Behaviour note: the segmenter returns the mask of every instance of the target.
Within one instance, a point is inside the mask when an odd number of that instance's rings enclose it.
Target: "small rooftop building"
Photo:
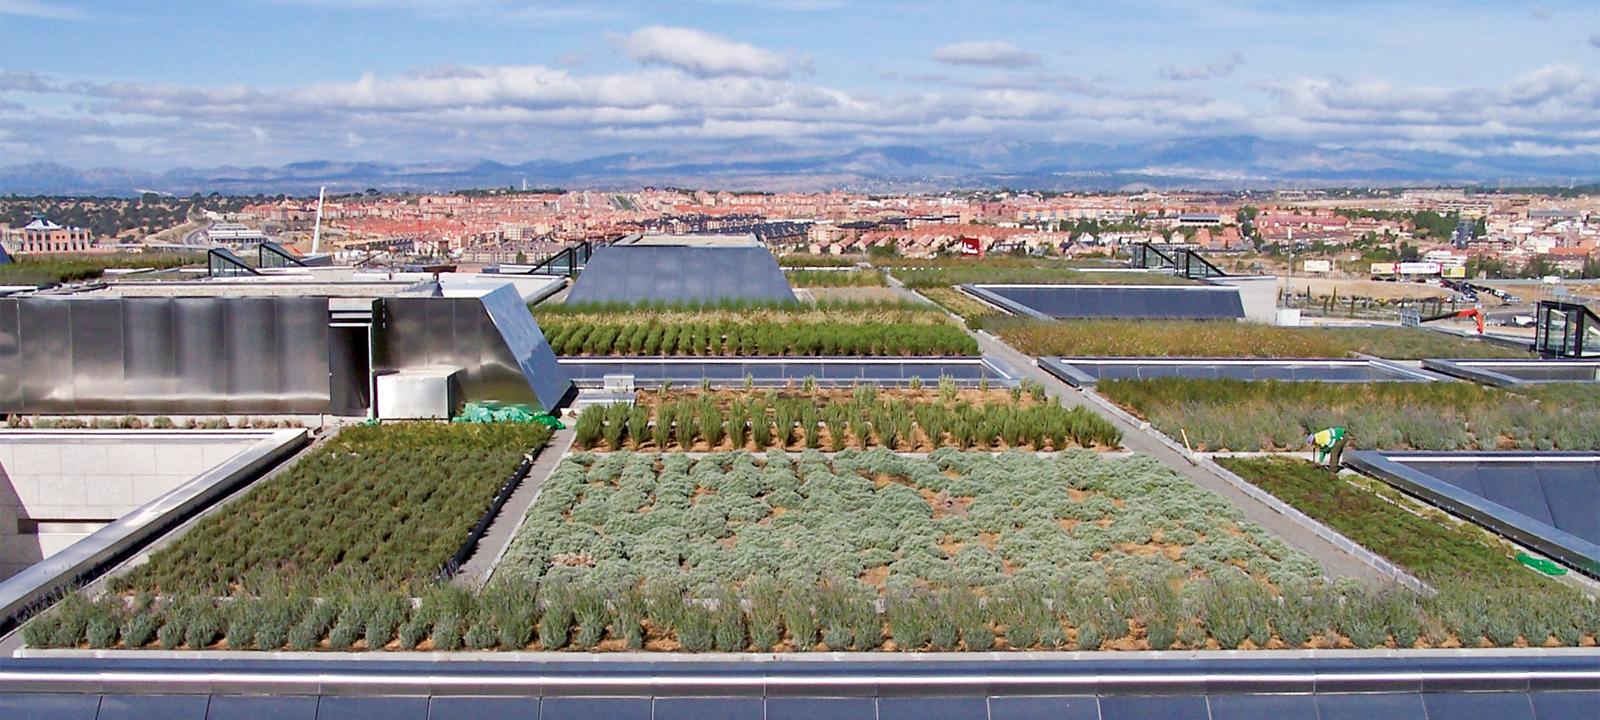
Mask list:
[[[771,252],[750,235],[687,235],[683,236],[635,235],[597,249],[569,294],[568,303],[712,303],[721,301],[794,302],[795,296]]]

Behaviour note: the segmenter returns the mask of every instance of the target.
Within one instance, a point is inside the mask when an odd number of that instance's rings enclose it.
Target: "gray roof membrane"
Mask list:
[[[1493,386],[1510,386],[1528,383],[1600,383],[1600,362],[1592,360],[1574,360],[1552,359],[1530,360],[1500,359],[1424,359],[1421,364],[1425,369]]]
[[[1355,383],[1360,382],[1418,382],[1447,381],[1451,378],[1420,371],[1399,364],[1378,360],[1316,359],[1281,360],[1241,360],[1233,358],[1145,358],[1052,357],[1039,357],[1038,364],[1042,369],[1077,387],[1095,384],[1099,381],[1119,379],[1143,380],[1168,377],[1190,379],[1231,379],[1248,381],[1313,382]]]
[[[1442,453],[1360,452],[1347,455],[1350,464],[1458,515],[1464,516],[1535,550],[1592,575],[1600,576],[1600,455],[1588,453],[1538,453],[1516,452],[1484,453]]]
[[[764,247],[708,247],[637,245],[598,247],[567,298],[567,303],[700,303],[727,300],[765,302],[795,302],[795,297],[774,256]]]
[[[1242,300],[1236,287],[1204,286],[1034,285],[984,285],[964,285],[969,292],[1018,314],[1044,319],[1242,319],[1244,315]]]
[[[1461,489],[1600,545],[1600,462],[1489,462],[1418,462],[1412,466]]]

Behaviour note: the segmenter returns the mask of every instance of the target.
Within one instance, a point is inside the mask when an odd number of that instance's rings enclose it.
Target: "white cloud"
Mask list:
[[[748,55],[719,53],[651,59],[648,66],[607,73],[547,65],[446,66],[273,88],[94,81],[23,70],[0,71],[0,92],[10,104],[0,108],[8,135],[0,146],[9,163],[49,159],[76,164],[194,165],[199,157],[222,163],[280,164],[287,159],[333,158],[414,161],[590,157],[611,152],[692,152],[720,160],[743,148],[778,146],[847,149],[869,144],[1053,139],[1114,143],[1213,135],[1248,135],[1385,151],[1431,148],[1459,156],[1581,156],[1600,142],[1592,117],[1600,115],[1600,74],[1576,66],[1552,65],[1497,86],[1411,87],[1373,79],[1293,78],[1255,87],[1256,95],[1217,96],[1205,84],[1098,84],[1032,70],[969,78],[909,77],[903,92],[847,90],[821,85]]]
[[[640,29],[616,41],[630,57],[641,63],[674,67],[701,77],[740,76],[775,78],[789,77],[793,68],[789,60],[772,52],[747,44],[695,29],[665,26],[653,26]]]
[[[558,2],[548,0],[267,0],[274,3],[316,7],[382,11],[403,11],[430,18],[468,18],[493,22],[540,26],[550,24],[618,17],[621,13],[615,6],[600,3]]]
[[[41,0],[0,0],[0,15],[9,15],[44,19],[71,20],[81,19],[85,16],[81,9],[45,2]]]
[[[1038,64],[1040,60],[1037,55],[1020,49],[1006,41],[969,41],[943,46],[934,51],[932,56],[934,60],[948,64],[1003,68],[1019,68]]]
[[[1224,77],[1232,74],[1238,66],[1244,62],[1243,58],[1240,54],[1234,53],[1225,58],[1202,64],[1184,66],[1168,64],[1162,65],[1157,72],[1157,78],[1175,81],[1186,81],[1205,80]]]

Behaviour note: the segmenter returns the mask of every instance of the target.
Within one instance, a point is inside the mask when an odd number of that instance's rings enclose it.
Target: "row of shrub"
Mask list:
[[[978,354],[977,342],[956,325],[836,321],[805,322],[716,320],[710,321],[683,321],[621,317],[570,319],[558,316],[540,321],[546,337],[557,355],[652,356],[965,356]]]
[[[1525,449],[1530,450],[1600,450],[1600,404],[1543,400],[1467,383],[1371,383],[1257,382],[1223,379],[1160,378],[1147,380],[1112,380],[1099,383],[1097,391],[1174,437],[1184,436],[1198,449],[1213,451],[1247,451],[1303,448],[1305,435],[1327,427],[1345,426],[1351,447],[1366,449],[1465,450]]]
[[[1340,647],[1371,648],[1593,645],[1600,628],[1595,602],[1576,596],[1551,597],[1492,589],[1425,600],[1404,592],[1321,585],[1273,590],[1246,582],[1194,582],[1179,592],[1164,584],[1088,588],[1064,578],[1049,582],[1016,582],[1000,588],[918,588],[883,598],[871,587],[849,578],[796,586],[758,577],[737,586],[692,593],[668,581],[626,586],[500,583],[475,596],[459,588],[437,587],[419,599],[374,590],[319,597],[302,594],[220,600],[198,595],[107,597],[95,603],[73,596],[23,628],[27,645],[40,648],[132,648],[262,650],[505,650],[860,651],[1220,649]]]
[[[641,317],[658,317],[665,319],[675,316],[698,320],[705,318],[689,316],[723,315],[731,317],[757,316],[764,320],[799,315],[812,319],[830,316],[855,316],[883,321],[906,320],[905,314],[925,314],[929,309],[925,304],[899,300],[866,300],[822,299],[812,303],[797,301],[780,301],[725,298],[711,301],[660,301],[638,302],[609,301],[603,302],[540,304],[529,307],[542,323],[546,317],[581,315],[601,316],[623,314]],[[937,322],[937,318],[921,318],[925,321]]]
[[[806,254],[785,254],[778,257],[778,264],[785,268],[851,267],[862,261],[864,258],[857,256],[822,255]]]
[[[13,257],[13,262],[0,265],[0,285],[47,285],[96,279],[110,268],[142,268],[165,269],[199,262],[198,257],[193,255],[150,253],[115,253],[111,254],[69,256],[59,255],[40,257],[23,255]]]
[[[970,328],[981,329],[989,318],[1000,314],[998,310],[969,296],[956,288],[948,287],[938,287],[934,288],[924,288],[917,292],[946,310],[961,317]]]
[[[821,404],[809,396],[780,397],[777,392],[738,398],[725,407],[712,398],[684,398],[662,402],[653,407],[620,405],[587,407],[575,423],[575,447],[582,449],[710,449],[825,448],[833,453],[848,448],[883,447],[906,451],[952,447],[963,449],[1026,448],[1042,451],[1079,447],[1118,447],[1122,436],[1113,424],[1088,409],[1043,402],[1043,387],[1034,386],[1037,399],[1025,406],[1016,400],[980,403],[889,398],[879,399],[871,386],[859,387],[852,402]]]
[[[239,498],[205,517],[171,544],[153,553],[147,562],[112,581],[116,590],[164,592],[199,589],[223,595],[252,573],[270,571],[320,577],[336,571],[359,571],[392,588],[426,581],[455,553],[525,454],[547,442],[551,432],[539,425],[401,423],[344,428],[337,436],[299,458],[286,472],[258,481]]]
[[[800,288],[811,287],[827,288],[832,287],[871,287],[884,286],[886,282],[883,275],[877,271],[839,270],[787,270],[785,275],[791,286]]]
[[[1092,320],[1042,321],[1005,316],[983,317],[980,324],[1023,353],[1036,356],[1189,357],[1322,358],[1345,358],[1357,353],[1392,359],[1506,357],[1528,357],[1528,353],[1517,349],[1416,328],[1297,328],[1228,322]]]

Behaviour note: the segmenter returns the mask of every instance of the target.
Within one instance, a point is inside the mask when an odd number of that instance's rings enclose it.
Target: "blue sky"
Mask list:
[[[311,159],[446,162],[483,158],[514,162],[657,150],[737,158],[876,145],[1029,140],[1121,143],[1213,135],[1248,135],[1341,147],[1432,151],[1469,157],[1495,154],[1594,157],[1600,150],[1600,2],[1214,2],[1166,0],[1135,2],[775,0],[570,1],[470,0],[254,0],[166,1],[0,0],[0,165],[46,160],[76,167],[170,168],[175,166],[272,165]]]

